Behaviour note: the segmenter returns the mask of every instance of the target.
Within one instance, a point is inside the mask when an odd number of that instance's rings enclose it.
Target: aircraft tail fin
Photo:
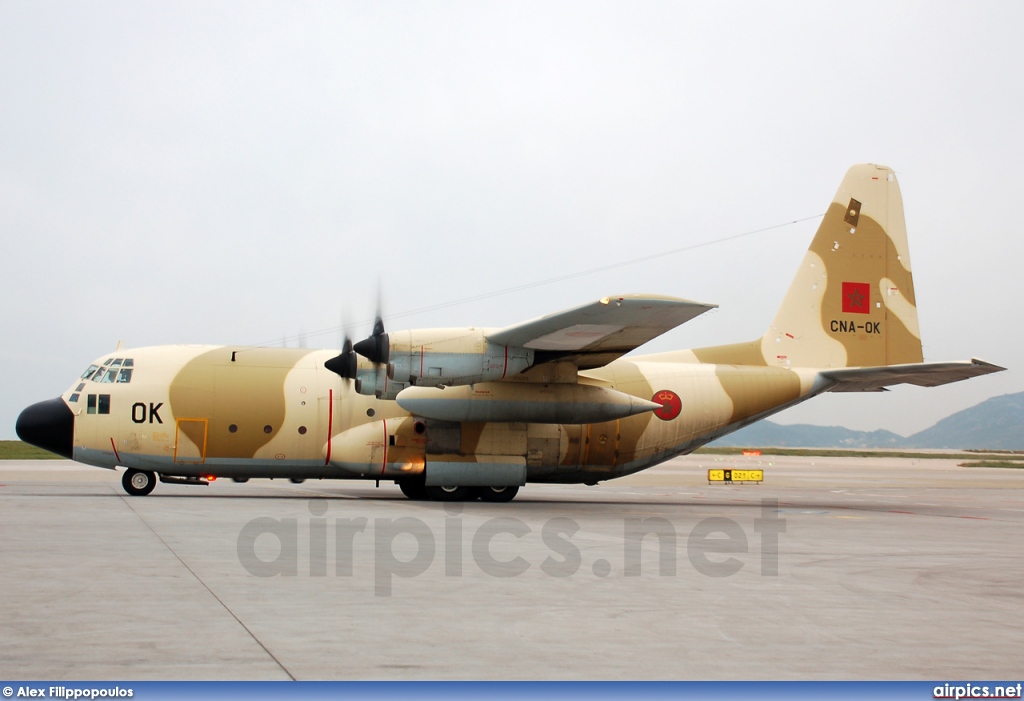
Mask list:
[[[922,350],[901,193],[893,171],[885,166],[866,164],[852,166],[845,176],[824,217],[777,314],[761,342],[762,353],[767,364],[786,367],[872,367],[923,362]]]
[[[893,171],[885,166],[862,164],[849,169],[834,197],[768,331],[761,338],[750,342],[689,350],[698,362],[705,363],[815,369],[826,382],[823,391],[842,392],[884,391],[886,387],[898,384],[936,386],[1004,370],[1001,366],[977,360],[924,364],[901,193]]]

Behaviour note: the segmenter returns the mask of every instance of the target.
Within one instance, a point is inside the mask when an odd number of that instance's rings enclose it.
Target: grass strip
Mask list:
[[[17,440],[0,440],[0,460],[31,460],[35,459],[46,460],[58,460],[64,458],[44,450]]]

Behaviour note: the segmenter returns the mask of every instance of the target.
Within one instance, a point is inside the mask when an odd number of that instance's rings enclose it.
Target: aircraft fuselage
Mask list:
[[[394,402],[360,394],[323,367],[334,351],[276,348],[170,346],[137,349],[98,359],[91,377],[78,381],[60,397],[73,415],[72,459],[103,468],[127,467],[172,476],[252,478],[256,477],[394,480],[422,472],[428,462],[522,462],[527,482],[591,483],[629,474],[693,449],[732,429],[797,402],[824,388],[813,381],[817,374],[778,368],[672,362],[657,356],[618,360],[602,368],[579,373],[579,381],[664,405],[662,409],[597,423],[575,424],[522,422],[449,422],[414,416]],[[549,392],[566,383],[540,382],[529,387]],[[129,382],[116,381],[126,360],[132,370]]]

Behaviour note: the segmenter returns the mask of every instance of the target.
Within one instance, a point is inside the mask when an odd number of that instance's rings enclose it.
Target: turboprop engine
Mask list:
[[[413,386],[450,386],[497,380],[519,373],[532,365],[534,352],[528,349],[496,345],[485,338],[483,329],[462,329],[398,332],[391,336],[391,356],[388,365],[388,378],[394,381],[405,382]]]
[[[408,387],[446,387],[500,380],[520,373],[534,365],[535,350],[521,347],[494,343],[487,339],[485,329],[467,328],[415,330],[385,333],[382,321],[378,316],[372,335],[353,345],[346,340],[341,354],[325,363],[326,368],[344,378],[354,380],[355,392],[383,399],[395,399],[400,392]],[[369,360],[373,365],[359,364],[357,355]]]
[[[484,329],[469,328],[402,331],[388,334],[375,334],[355,344],[354,351],[378,365],[378,370],[370,377],[362,378],[361,387],[373,386],[375,393],[383,389],[380,368],[386,368],[387,382],[402,386],[397,391],[407,386],[434,387],[465,385],[498,380],[520,373],[533,365],[535,352],[529,349],[496,344],[488,340]],[[398,393],[392,388],[384,394]],[[366,395],[371,392],[359,390]]]

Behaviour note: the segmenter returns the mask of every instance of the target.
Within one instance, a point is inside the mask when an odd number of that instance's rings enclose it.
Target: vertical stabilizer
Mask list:
[[[834,197],[775,318],[760,344],[766,364],[787,367],[862,367],[922,362],[922,350],[901,194],[893,170],[884,166],[861,164],[849,169]]]

